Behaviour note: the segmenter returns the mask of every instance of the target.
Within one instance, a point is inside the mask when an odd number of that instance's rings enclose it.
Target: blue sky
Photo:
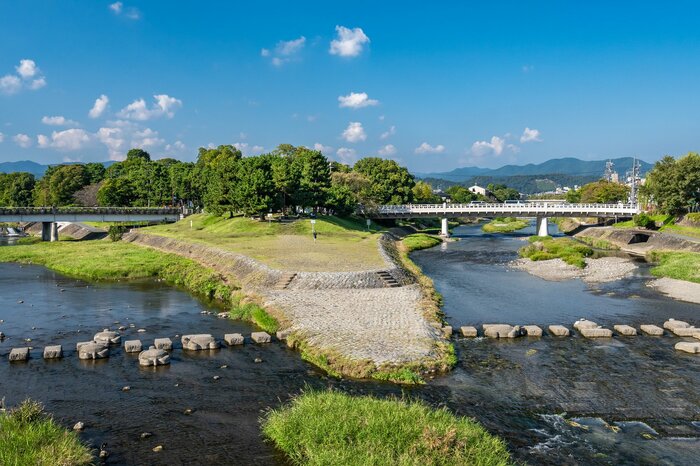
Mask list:
[[[379,155],[394,158],[416,172],[442,171],[468,165],[494,167],[509,163],[521,164],[568,156],[590,159],[635,155],[649,161],[700,149],[700,5],[696,2],[437,2],[296,2],[56,1],[0,1],[0,13],[0,161],[31,159],[45,164],[76,160],[99,161],[122,157],[131,146],[142,146],[158,158],[168,156],[194,161],[199,146],[237,143],[246,155],[270,150],[281,142],[321,148],[328,157],[350,163],[362,156]]]

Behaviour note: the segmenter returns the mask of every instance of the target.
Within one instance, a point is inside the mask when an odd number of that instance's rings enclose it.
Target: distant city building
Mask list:
[[[474,185],[468,188],[470,192],[481,195],[486,196],[488,191],[484,188],[477,185]]]

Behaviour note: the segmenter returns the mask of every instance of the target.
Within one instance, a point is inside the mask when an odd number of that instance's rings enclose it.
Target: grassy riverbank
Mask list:
[[[482,226],[482,230],[487,233],[507,233],[516,231],[527,227],[530,223],[528,220],[511,217],[498,217],[487,223]]]
[[[93,464],[93,456],[91,450],[81,442],[76,434],[63,428],[54,421],[51,416],[44,412],[42,407],[39,403],[27,400],[16,408],[4,413],[0,412],[0,465],[18,465],[47,466],[62,465],[79,466]]]
[[[530,244],[520,249],[519,252],[520,257],[528,258],[534,261],[546,260],[559,258],[568,264],[581,268],[586,266],[585,258],[590,257],[594,254],[593,249],[570,238],[564,237],[560,238],[542,237],[534,236],[529,238]]]
[[[505,465],[511,463],[510,456],[503,441],[487,432],[480,424],[470,419],[455,416],[445,409],[432,409],[423,403],[398,400],[382,400],[367,396],[356,397],[334,392],[311,392],[300,395],[288,405],[267,414],[263,421],[263,433],[296,464],[301,465],[419,465],[445,465],[462,464],[485,465]]]
[[[651,251],[646,258],[658,264],[650,270],[652,274],[659,277],[666,277],[698,283],[700,283],[700,253],[688,252],[656,251]]]

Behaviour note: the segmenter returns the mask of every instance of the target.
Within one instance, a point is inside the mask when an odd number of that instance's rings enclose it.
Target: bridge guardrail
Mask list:
[[[629,215],[640,211],[639,206],[632,204],[586,204],[537,202],[535,203],[501,203],[457,204],[417,204],[395,205],[381,205],[364,211],[365,215],[375,215],[379,216],[386,215],[430,214],[483,213],[535,213],[550,214],[575,212],[580,213],[590,212],[592,216],[599,213]]]
[[[0,215],[19,215],[64,214],[95,214],[99,215],[120,214],[129,215],[127,214],[140,215],[180,214],[180,208],[159,208],[145,207],[141,208],[121,207],[9,207],[11,208],[0,207]]]

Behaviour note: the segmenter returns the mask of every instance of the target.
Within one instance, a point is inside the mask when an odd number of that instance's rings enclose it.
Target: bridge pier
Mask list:
[[[50,242],[58,241],[58,224],[55,222],[42,222],[42,241],[52,241]]]
[[[537,216],[536,219],[536,228],[537,236],[543,237],[548,236],[549,236],[548,229],[548,221],[547,217],[541,216]]]
[[[441,231],[440,236],[447,238],[449,237],[448,223],[448,219],[446,218],[442,218],[441,221]]]

